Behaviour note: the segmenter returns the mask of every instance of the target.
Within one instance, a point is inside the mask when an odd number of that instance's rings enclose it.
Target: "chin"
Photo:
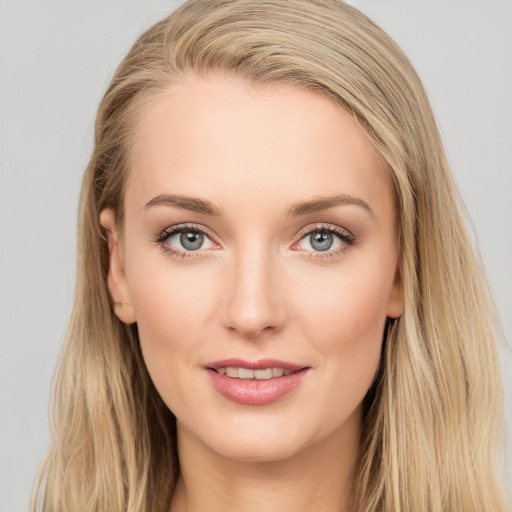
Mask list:
[[[263,437],[257,436],[253,437],[249,436],[240,438],[231,438],[227,443],[225,438],[215,445],[211,447],[217,454],[225,458],[241,462],[250,463],[272,463],[287,460],[298,454],[305,449],[306,442],[291,438],[286,434],[280,434],[276,433],[272,436]]]
[[[250,463],[270,463],[284,461],[306,452],[311,448],[322,446],[323,442],[342,434],[344,424],[348,425],[353,422],[347,421],[351,414],[344,418],[340,418],[335,422],[309,422],[309,415],[292,418],[281,412],[276,419],[275,413],[258,417],[252,414],[247,415],[241,414],[231,416],[229,420],[216,422],[204,421],[204,425],[216,425],[212,428],[206,429],[199,428],[192,431],[182,424],[178,435],[191,436],[202,446],[206,447],[218,456],[235,461]]]

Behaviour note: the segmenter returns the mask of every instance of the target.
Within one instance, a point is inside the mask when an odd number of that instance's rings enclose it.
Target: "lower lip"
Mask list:
[[[232,378],[222,375],[211,369],[207,370],[213,386],[221,395],[229,400],[240,404],[249,405],[265,405],[276,401],[288,394],[300,385],[308,372],[308,367],[285,376],[277,377],[266,380]]]

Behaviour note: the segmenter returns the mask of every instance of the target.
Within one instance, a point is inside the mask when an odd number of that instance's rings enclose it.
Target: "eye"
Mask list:
[[[199,227],[182,225],[169,227],[161,233],[155,241],[167,251],[174,254],[178,254],[187,257],[191,253],[209,249],[215,248],[216,246],[210,237],[202,230]]]
[[[322,252],[331,249],[333,245],[336,241],[334,235],[329,232],[324,232],[316,231],[305,237],[310,246],[313,250]]]
[[[171,236],[167,239],[167,243],[177,246],[181,249],[184,249],[188,251],[194,251],[198,250],[202,248],[208,248],[203,246],[208,246],[209,239],[201,232],[190,230],[178,232]]]
[[[337,226],[322,226],[315,229],[309,228],[296,244],[291,248],[298,250],[319,253],[314,256],[321,256],[321,252],[331,254],[336,253],[355,243],[355,237],[347,231]]]

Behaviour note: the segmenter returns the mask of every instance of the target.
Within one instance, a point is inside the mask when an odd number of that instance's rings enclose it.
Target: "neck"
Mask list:
[[[182,425],[178,422],[178,449],[181,472],[172,502],[171,512],[258,512],[268,509],[278,512],[316,512],[349,512],[353,490],[354,473],[357,461],[360,433],[361,416],[359,412],[340,429],[329,436],[284,460],[261,462],[250,462],[228,459],[211,450]]]

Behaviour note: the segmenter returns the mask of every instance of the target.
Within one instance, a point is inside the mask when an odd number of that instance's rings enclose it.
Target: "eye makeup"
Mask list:
[[[355,245],[357,239],[349,230],[333,224],[317,224],[315,225],[309,225],[302,229],[298,234],[299,240],[292,245],[291,249],[300,253],[309,258],[317,260],[328,260],[341,255],[341,253],[351,246]],[[309,244],[310,249],[302,247]]]
[[[205,252],[220,249],[221,245],[215,242],[213,234],[204,226],[192,223],[186,223],[171,226],[156,235],[153,241],[167,254],[177,259],[197,259],[205,256]],[[348,248],[356,243],[356,238],[350,231],[337,225],[329,224],[316,224],[304,227],[297,235],[298,240],[291,245],[290,249],[312,259],[319,260],[326,260],[338,256]]]
[[[168,227],[160,233],[157,236],[153,241],[167,254],[178,259],[184,259],[189,258],[196,259],[202,257],[205,250],[217,250],[221,246],[212,240],[214,239],[206,227],[195,224],[186,223]],[[176,245],[180,244],[181,248]]]

